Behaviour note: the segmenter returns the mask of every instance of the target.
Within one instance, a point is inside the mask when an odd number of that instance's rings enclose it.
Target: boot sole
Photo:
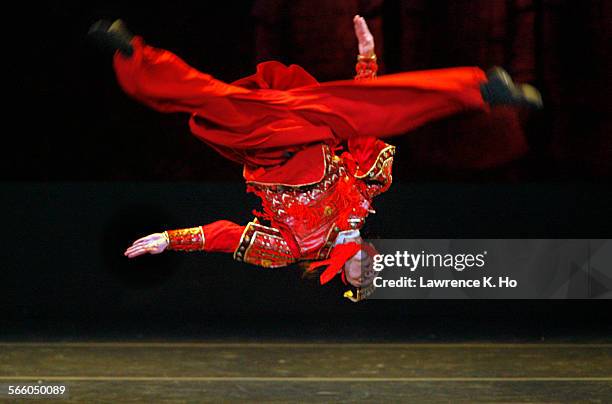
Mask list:
[[[523,95],[526,103],[531,107],[537,109],[543,109],[543,101],[540,92],[536,88],[531,85],[527,84],[521,84],[519,87],[521,92]]]

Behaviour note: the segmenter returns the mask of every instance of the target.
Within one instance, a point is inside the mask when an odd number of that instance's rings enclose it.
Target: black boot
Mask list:
[[[540,110],[543,106],[542,98],[539,91],[534,87],[528,84],[524,84],[516,85],[512,80],[510,76],[505,70],[500,67],[495,67],[487,72],[488,82],[481,84],[481,92],[484,100],[492,106],[499,105],[508,105],[521,106]]]
[[[113,52],[119,50],[124,56],[131,56],[133,53],[133,48],[131,42],[133,36],[127,29],[122,20],[118,19],[111,23],[106,20],[100,20],[94,23],[90,28],[88,33],[90,37],[103,47],[109,49]]]

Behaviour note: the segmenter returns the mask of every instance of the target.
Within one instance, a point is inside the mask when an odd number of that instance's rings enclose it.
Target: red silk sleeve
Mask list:
[[[202,226],[203,231],[205,238],[204,251],[211,252],[218,252],[233,253],[238,247],[240,240],[246,226],[239,225],[230,221],[224,220],[220,220],[207,225]]]
[[[189,252],[194,251],[219,252],[232,253],[237,249],[243,232],[245,227],[226,220],[220,220],[207,225],[190,228],[167,230],[165,233],[168,239],[168,250]]]
[[[226,220],[221,220],[207,225],[190,228],[166,231],[169,241],[168,250],[181,251],[199,251],[232,253],[235,260],[263,267],[282,267],[293,264],[296,260],[286,240],[278,229],[261,225],[255,219],[246,226],[241,226]]]

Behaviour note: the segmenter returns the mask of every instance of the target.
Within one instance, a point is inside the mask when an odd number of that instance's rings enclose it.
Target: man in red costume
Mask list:
[[[248,191],[261,197],[263,208],[260,218],[270,222],[266,226],[256,219],[244,226],[225,220],[192,228],[166,231],[140,238],[124,254],[131,258],[147,253],[158,254],[165,250],[220,252],[232,253],[236,260],[264,267],[282,267],[301,261],[311,261],[310,269],[327,266],[320,276],[321,284],[326,283],[340,273],[344,282],[355,287],[344,295],[355,302],[363,299],[373,292],[371,258],[376,252],[361,240],[359,230],[372,210],[372,199],[387,190],[391,184],[394,148],[380,139],[403,134],[425,123],[465,111],[479,110],[485,112],[493,105],[541,106],[541,98],[536,89],[528,85],[516,86],[505,71],[497,67],[486,75],[480,68],[470,67],[403,73],[376,77],[377,66],[373,39],[363,18],[355,15],[354,22],[359,48],[356,80],[319,83],[298,65],[287,66],[273,61],[259,64],[255,74],[230,84],[226,84],[189,66],[173,53],[146,45],[141,38],[130,34],[120,20],[112,24],[101,21],[92,26],[90,34],[115,51],[114,66],[120,86],[132,97],[161,112],[185,112],[190,114],[190,128],[193,134],[224,156],[241,164]],[[337,153],[345,142],[348,151]]]

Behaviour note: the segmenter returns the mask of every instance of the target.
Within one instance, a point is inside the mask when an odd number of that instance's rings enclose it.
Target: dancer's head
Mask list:
[[[371,243],[366,243],[361,237],[358,230],[342,232],[337,238],[335,245],[330,254],[329,258],[326,260],[311,262],[307,272],[312,273],[316,268],[327,267],[319,276],[321,284],[325,284],[341,273],[342,282],[352,287],[343,295],[353,301],[357,301],[362,300],[369,296],[374,290],[374,284],[375,272],[373,268],[374,257],[377,253],[374,247]]]
[[[361,288],[369,286],[373,281],[375,273],[373,266],[373,248],[370,244],[366,243],[359,237],[347,242],[355,242],[361,244],[362,248],[345,263],[343,269],[344,273],[344,277],[349,284],[357,288]]]

